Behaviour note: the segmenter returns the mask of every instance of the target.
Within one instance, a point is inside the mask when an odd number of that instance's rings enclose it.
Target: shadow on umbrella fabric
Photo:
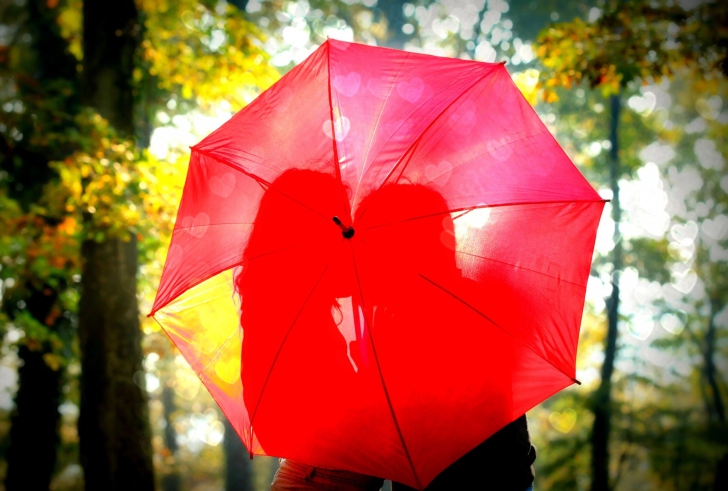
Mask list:
[[[462,454],[464,438],[470,448],[483,439],[471,424],[433,439],[432,432],[445,419],[478,411],[480,429],[493,432],[513,419],[511,374],[514,356],[513,340],[462,298],[463,293],[478,297],[477,282],[463,278],[457,266],[454,222],[442,195],[419,184],[391,184],[362,200],[354,238],[346,239],[330,218],[342,205],[340,184],[330,174],[294,169],[281,174],[263,196],[245,252],[243,266],[235,281],[241,300],[243,330],[242,375],[247,412],[251,415],[252,430],[265,451],[308,462],[309,455],[357,446],[356,439],[377,440],[382,447],[399,447],[404,473],[424,475],[431,472],[430,449],[437,446],[439,455],[450,445],[453,460]],[[376,455],[362,455],[364,459],[376,460]],[[453,366],[453,354],[461,359]]]

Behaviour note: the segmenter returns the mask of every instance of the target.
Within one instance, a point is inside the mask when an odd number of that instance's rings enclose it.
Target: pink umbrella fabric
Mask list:
[[[331,40],[192,149],[189,171],[168,256],[152,313],[202,380],[253,455],[275,455],[325,467],[350,470],[396,480],[421,489],[453,461],[551,395],[575,382],[575,360],[584,299],[598,223],[605,202],[581,175],[518,90],[503,65],[437,57]]]

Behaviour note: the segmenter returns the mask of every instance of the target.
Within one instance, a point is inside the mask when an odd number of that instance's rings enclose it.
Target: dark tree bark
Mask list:
[[[128,242],[116,239],[98,243],[89,241],[83,244],[84,269],[82,279],[83,292],[79,304],[79,341],[82,352],[81,405],[79,423],[80,450],[87,490],[128,490],[153,491],[154,483],[146,391],[134,383],[134,374],[142,371],[141,333],[136,302],[136,281],[137,259],[136,243],[133,238]]]
[[[708,328],[705,339],[704,354],[705,361],[704,372],[705,377],[710,388],[709,400],[707,402],[709,409],[709,415],[710,419],[715,419],[721,423],[726,423],[726,412],[724,403],[718,381],[718,377],[715,362],[716,335],[717,331],[714,318],[722,308],[719,301],[715,298],[710,298],[710,310],[708,322]]]
[[[172,416],[176,409],[174,387],[168,384],[163,385],[162,400],[165,423],[164,439],[165,445],[170,454],[168,469],[164,476],[162,476],[162,487],[163,491],[181,491],[181,481],[177,461],[177,453],[178,447],[176,438],[176,434],[172,420]]]
[[[82,246],[82,293],[79,304],[79,336],[82,366],[79,429],[81,459],[87,490],[119,490],[152,491],[154,487],[151,444],[146,391],[134,382],[134,374],[142,371],[141,334],[136,294],[137,247],[135,238],[131,235],[126,239],[107,239],[101,242],[85,241]],[[98,0],[86,0],[83,4],[83,38],[84,64],[82,78],[82,102],[96,110],[113,125],[119,133],[129,136],[133,135],[134,105],[132,74],[140,31],[135,0],[117,0],[113,2]]]
[[[63,377],[63,370],[53,370],[42,357],[53,349],[48,346],[39,346],[32,348],[24,344],[17,352],[22,364],[18,370],[18,390],[15,397],[15,407],[11,418],[10,441],[6,456],[7,470],[5,481],[5,490],[10,491],[48,490],[56,463],[56,452],[59,441],[58,428],[60,416],[58,410],[61,394],[61,381]],[[57,299],[55,291],[49,290],[35,290],[27,299],[27,310],[36,319],[47,319]]]
[[[591,491],[607,491],[611,489],[609,477],[609,441],[611,430],[612,400],[612,378],[617,349],[617,341],[620,294],[619,287],[620,272],[623,265],[623,253],[620,229],[621,217],[621,208],[619,196],[619,185],[620,169],[618,153],[618,134],[621,103],[619,94],[610,97],[610,137],[611,147],[609,156],[610,182],[613,195],[612,200],[612,217],[615,224],[613,258],[612,293],[607,303],[608,325],[605,347],[605,356],[601,372],[601,381],[593,400],[594,421],[591,438],[592,442],[592,476]]]
[[[223,442],[225,458],[225,471],[226,491],[253,491],[252,467],[248,451],[229,422],[225,417],[224,422],[225,429]]]
[[[102,116],[107,119],[118,132],[129,136],[133,135],[134,125],[134,96],[132,75],[141,32],[141,28],[138,22],[138,12],[133,0],[120,0],[113,2],[105,2],[101,0],[89,0],[83,3],[83,49],[82,102],[96,110]]]
[[[723,491],[728,488],[728,454],[725,454],[722,459],[718,463],[716,467],[716,476],[713,488],[713,491]]]

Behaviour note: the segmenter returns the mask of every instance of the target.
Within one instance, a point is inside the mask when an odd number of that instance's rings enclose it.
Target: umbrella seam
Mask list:
[[[460,94],[447,104],[430,122],[420,133],[417,137],[402,154],[402,156],[393,167],[382,182],[372,193],[377,193],[388,180],[401,163],[403,158],[420,142],[423,136],[442,115],[459,100],[468,93],[469,93],[471,89],[477,85],[489,75],[493,72],[495,67],[489,70],[480,77]],[[366,211],[366,209],[359,214],[359,220]]]
[[[409,464],[418,488],[423,488],[416,471],[404,438],[391,401],[379,360],[379,358],[374,343],[372,331],[372,324],[366,314],[366,309],[363,309],[366,323],[369,327],[367,331],[375,361],[386,400],[390,410],[391,415],[406,457]],[[356,257],[354,253],[353,247],[350,243],[353,264],[360,296],[362,300],[362,306],[364,303],[364,297],[357,266]]]
[[[557,366],[550,360],[537,351],[527,343],[499,325],[485,314],[451,291],[432,280],[421,274],[419,274],[420,277],[442,291],[448,294],[469,308],[516,341],[523,346],[527,348],[539,357],[570,379],[575,380],[573,377]]]
[[[360,229],[362,231],[372,230],[377,228],[395,225],[403,222],[429,218],[440,215],[462,212],[466,212],[459,216],[461,216],[476,209],[495,208],[510,206],[533,205],[566,204],[578,204],[585,203],[589,204],[596,203],[604,203],[610,200],[567,200],[549,201],[527,202],[513,202],[490,204],[452,209],[447,211],[407,218],[396,221],[373,225],[369,227],[365,227]]]
[[[429,125],[422,133],[418,138],[420,141],[414,142],[407,150],[403,156],[408,153],[411,149],[412,151],[410,157],[402,170],[400,171],[399,176],[400,177],[410,162],[415,150],[416,150],[420,143],[421,139],[424,134],[429,128]],[[478,157],[474,157],[474,158],[467,161],[463,162],[449,171],[450,172],[464,165],[473,161]],[[445,132],[441,132],[443,133],[439,135],[439,139],[435,140],[435,143],[438,144],[446,137]],[[478,94],[478,96],[484,92],[488,88],[485,84],[481,89],[481,93]],[[434,181],[438,177],[439,177],[445,173],[443,173],[428,181],[428,183]],[[458,122],[464,117],[464,113],[460,114],[457,120]],[[477,82],[463,92],[469,91],[469,90],[479,83]],[[430,124],[434,124],[437,119],[441,116],[439,114]],[[442,113],[444,113],[449,108],[445,108]],[[490,73],[489,71],[487,74],[483,75],[483,78]],[[431,144],[434,143],[430,140],[427,141]],[[391,176],[387,176],[388,179]],[[381,184],[384,185],[384,182]],[[386,183],[386,178],[385,181]]]
[[[338,141],[336,137],[336,130],[334,122],[333,106],[333,102],[331,84],[331,44],[327,38],[327,76],[328,98],[330,114],[331,128],[335,173],[338,181],[341,186],[341,196],[344,204],[344,208],[349,216],[351,213],[350,206],[344,188],[339,159],[338,148]],[[340,109],[338,113],[342,113]]]
[[[568,280],[552,275],[546,273],[522,266],[503,261],[488,257],[461,251],[455,250],[456,254],[462,254],[486,260],[491,261],[521,269],[528,271],[554,279],[560,282],[566,283],[582,288],[586,288],[586,285],[584,285]]]
[[[352,202],[355,203],[358,195],[364,173],[367,167],[367,162],[369,154],[370,153],[374,138],[380,123],[382,115],[386,106],[389,101],[390,96],[395,86],[403,67],[411,53],[407,52],[406,56],[400,65],[392,83],[383,102],[376,122],[371,134],[368,147],[363,161],[363,165],[358,179],[357,186]],[[393,138],[391,137],[384,143],[385,145]],[[378,157],[380,150],[374,158]],[[398,127],[395,133],[400,128]],[[420,106],[414,110],[419,109]]]
[[[202,149],[198,147],[191,147],[192,152],[196,152],[202,155],[210,158],[231,168],[244,174],[258,182],[262,182],[269,186],[271,185],[271,183],[245,170],[240,166],[234,164],[224,157],[216,155],[211,151]]]
[[[203,366],[201,370],[205,370],[218,358],[222,351],[232,338],[240,331],[241,327],[242,326],[238,325],[225,340],[212,357],[208,363]]]

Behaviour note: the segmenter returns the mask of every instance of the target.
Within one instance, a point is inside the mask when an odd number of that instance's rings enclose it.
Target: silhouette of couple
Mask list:
[[[453,326],[470,325],[478,315],[458,303],[457,296],[446,293],[466,289],[477,292],[477,284],[463,276],[457,265],[455,227],[445,199],[437,192],[420,184],[386,184],[358,204],[355,223],[349,223],[348,194],[334,175],[297,169],[284,172],[264,192],[250,238],[245,247],[243,264],[234,281],[241,300],[241,323],[243,327],[242,372],[245,405],[256,437],[268,455],[286,454],[272,485],[272,491],[334,490],[338,491],[379,490],[383,481],[379,477],[307,465],[308,456],[323,453],[336,456],[340,448],[357,448],[379,428],[360,429],[362,422],[350,416],[366,396],[372,399],[372,405],[395,407],[403,419],[396,431],[406,435],[412,456],[427,455],[427,440],[416,442],[419,429],[438,425],[439,411],[452,411],[445,398],[441,409],[433,401],[427,412],[409,410],[408,394],[417,394],[431,384],[442,384],[442,391],[466,391],[468,386],[442,379],[436,363],[422,363],[422,350],[428,350],[434,335],[445,350],[463,342],[452,337]],[[533,480],[531,465],[535,456],[523,415],[468,453],[434,479],[427,490],[477,489],[526,490]],[[483,418],[510,422],[510,397],[483,405]],[[483,347],[482,356],[497,360],[507,374],[513,355],[501,344]],[[379,373],[392,373],[410,365],[418,369],[409,376],[388,379],[384,391]],[[390,424],[391,413],[371,420],[374,425]],[[494,381],[502,386],[496,392],[508,394],[510,380]],[[393,490],[411,490],[402,484],[394,483]],[[366,460],[355,467],[367,469]],[[304,424],[315,419],[317,425]]]

